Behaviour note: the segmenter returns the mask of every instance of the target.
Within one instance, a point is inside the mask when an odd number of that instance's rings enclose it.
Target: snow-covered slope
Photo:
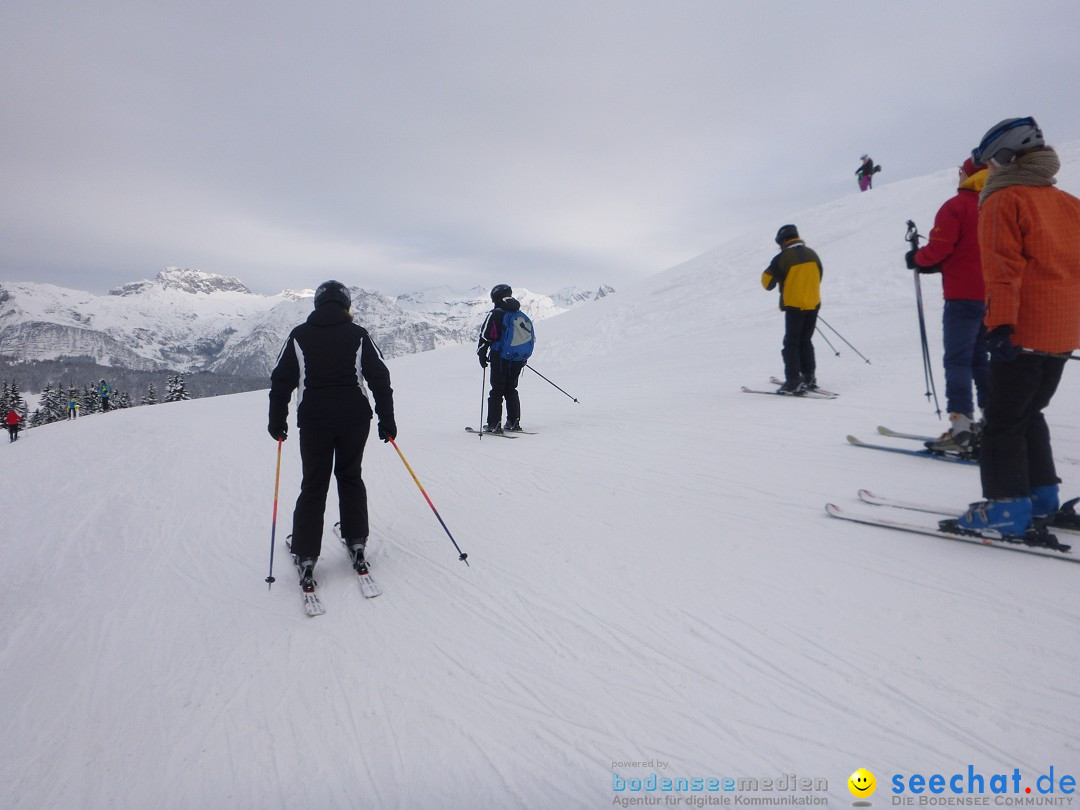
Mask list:
[[[203,370],[249,377],[267,376],[286,334],[309,314],[313,290],[286,291],[274,296],[254,294],[237,279],[190,269],[166,268],[155,279],[122,285],[104,296],[33,282],[0,282],[0,356],[17,362],[78,358],[106,365],[141,370],[164,368],[191,371]],[[479,288],[460,294],[443,288],[393,298],[354,286],[352,290],[355,316],[374,334],[383,352],[390,358],[474,340],[484,313],[491,308],[487,290]],[[518,297],[535,320],[543,320],[612,291],[604,286],[597,293],[568,288],[549,296],[521,290]]]
[[[366,602],[329,530],[317,574],[328,614],[305,618],[283,547],[300,473],[295,435],[284,445],[274,587],[266,587],[276,447],[265,433],[265,392],[136,409],[38,428],[0,451],[5,494],[0,539],[8,576],[1,594],[0,697],[6,723],[0,767],[0,806],[13,807],[302,808],[605,808],[620,798],[676,799],[684,808],[722,797],[757,801],[807,797],[846,807],[851,771],[864,766],[878,777],[877,807],[888,805],[893,774],[1021,774],[1020,800],[1041,774],[1080,776],[1077,624],[1080,565],[841,523],[824,515],[824,502],[852,503],[860,486],[900,497],[964,505],[980,496],[977,469],[851,448],[844,434],[871,436],[878,423],[925,433],[942,427],[925,398],[910,272],[903,268],[905,221],[912,217],[925,232],[954,174],[944,170],[791,217],[826,263],[824,318],[872,362],[866,363],[831,334],[839,356],[818,341],[820,380],[843,395],[829,402],[745,395],[740,384],[762,384],[780,369],[781,318],[759,281],[778,222],[617,295],[543,323],[533,367],[581,400],[578,405],[528,371],[522,385],[523,421],[540,435],[478,440],[461,430],[480,416],[481,378],[470,348],[454,347],[391,360],[401,448],[472,564],[463,565],[391,446],[372,441],[366,463],[381,598]],[[1080,374],[1071,367],[1048,414],[1066,493],[1080,494]],[[805,778],[828,783],[810,792],[617,791],[618,779]],[[934,358],[940,356],[940,285],[924,279]],[[1080,149],[1069,148],[1062,186],[1080,191]]]

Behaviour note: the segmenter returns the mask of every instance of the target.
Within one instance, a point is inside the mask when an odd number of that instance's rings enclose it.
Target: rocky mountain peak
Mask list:
[[[155,289],[170,289],[188,293],[239,292],[250,294],[252,293],[239,279],[189,268],[168,267],[159,272],[155,279],[130,283],[110,290],[109,294],[123,296],[142,293]]]

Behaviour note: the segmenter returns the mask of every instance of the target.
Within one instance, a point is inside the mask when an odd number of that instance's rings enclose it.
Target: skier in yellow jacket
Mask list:
[[[798,395],[817,388],[815,355],[812,340],[821,303],[820,287],[823,271],[819,256],[800,239],[796,225],[786,224],[778,230],[774,241],[782,248],[762,275],[762,285],[768,291],[780,287],[780,308],[785,314],[785,334],[782,352],[786,380],[777,393]]]

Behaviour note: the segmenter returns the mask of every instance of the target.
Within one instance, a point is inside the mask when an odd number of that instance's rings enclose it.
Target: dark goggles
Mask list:
[[[1038,126],[1034,118],[1030,117],[1020,118],[1008,122],[992,130],[986,134],[978,146],[971,153],[973,161],[977,164],[986,164],[987,160],[982,153],[1005,133],[1019,127],[1024,126],[1037,127]]]

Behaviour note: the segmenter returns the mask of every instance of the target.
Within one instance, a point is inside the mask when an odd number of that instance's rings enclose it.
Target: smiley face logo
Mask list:
[[[870,796],[875,792],[876,786],[876,780],[873,774],[864,768],[860,768],[850,775],[848,782],[848,788],[852,795],[858,798],[866,798]]]

